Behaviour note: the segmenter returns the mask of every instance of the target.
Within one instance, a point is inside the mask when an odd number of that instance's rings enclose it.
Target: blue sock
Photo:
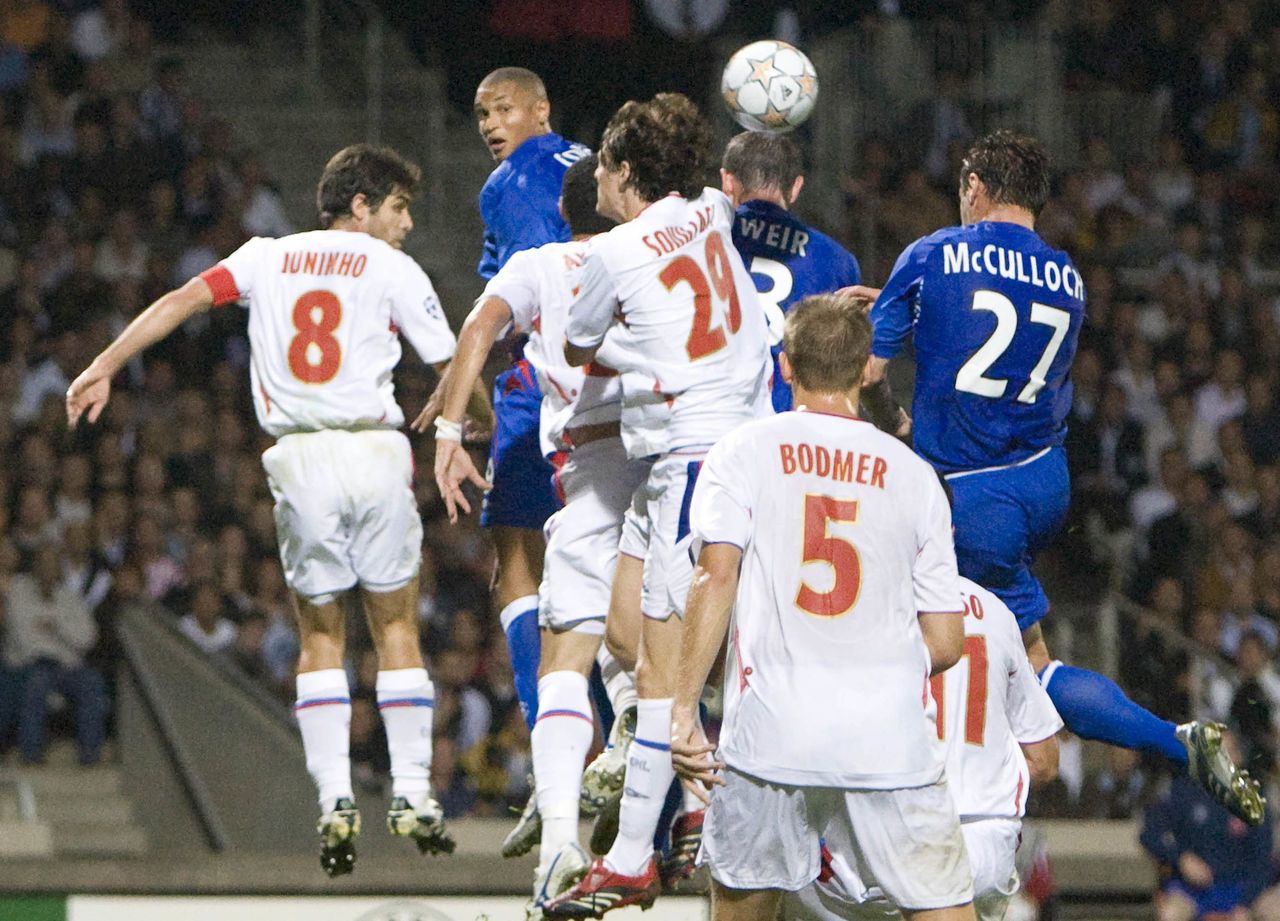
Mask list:
[[[603,681],[599,664],[593,664],[589,684],[589,693],[598,714],[602,739],[607,743],[615,719],[615,715],[612,707]]]
[[[1159,718],[1130,700],[1114,682],[1099,673],[1054,662],[1040,673],[1041,681],[1068,729],[1082,738],[1101,741],[1124,748],[1158,752],[1174,763],[1185,768],[1188,764],[1187,751],[1177,737],[1175,724]]]
[[[517,697],[527,726],[531,730],[536,720],[538,711],[538,675],[540,660],[540,631],[538,623],[538,600],[536,594],[519,598],[506,606],[500,614],[500,620],[507,641]]]

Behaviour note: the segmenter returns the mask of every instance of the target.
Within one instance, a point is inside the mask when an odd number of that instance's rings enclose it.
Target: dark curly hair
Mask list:
[[[1042,143],[1033,137],[1019,134],[1007,129],[998,129],[977,140],[967,151],[960,172],[961,190],[965,188],[970,174],[976,175],[986,186],[987,193],[993,202],[1013,205],[1027,209],[1038,216],[1050,194],[1049,156]]]
[[[418,166],[407,160],[392,148],[363,144],[355,144],[342,149],[333,156],[327,164],[317,187],[316,200],[321,228],[329,228],[337,219],[351,215],[351,202],[355,195],[364,193],[371,209],[376,210],[389,195],[398,190],[411,197],[416,192],[421,180],[421,172]]]
[[[684,95],[677,93],[659,93],[651,100],[643,102],[629,101],[612,117],[603,134],[599,155],[607,170],[615,170],[625,161],[630,167],[631,175],[627,182],[645,201],[655,201],[674,191],[689,200],[701,194],[713,162],[711,130],[697,106]]]

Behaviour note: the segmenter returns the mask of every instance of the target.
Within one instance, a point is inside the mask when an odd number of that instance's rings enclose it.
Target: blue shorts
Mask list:
[[[555,470],[542,454],[539,433],[540,410],[542,396],[536,377],[527,361],[522,359],[495,379],[493,398],[495,421],[487,477],[494,487],[484,497],[480,520],[483,527],[502,526],[541,530],[547,520],[561,505],[552,481]]]
[[[1025,630],[1043,618],[1051,606],[1042,587],[1030,570],[1036,554],[1053,540],[1064,523],[1070,500],[1070,484],[1065,451],[1057,446],[1036,459],[1017,466],[977,472],[961,472],[946,476],[953,495],[953,520],[959,573],[994,592],[1015,614],[1020,629]]]
[[[1198,919],[1210,914],[1230,914],[1236,907],[1246,907],[1241,883],[1214,883],[1205,888],[1194,888],[1179,880],[1171,880],[1162,887],[1162,891],[1169,893],[1177,893],[1195,903]]]

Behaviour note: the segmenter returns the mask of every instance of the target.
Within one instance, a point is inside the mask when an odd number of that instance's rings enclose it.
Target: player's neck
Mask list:
[[[752,189],[743,193],[741,197],[741,203],[748,203],[754,201],[766,202],[777,206],[789,211],[789,203],[779,190],[773,189],[766,190]]]
[[[1024,208],[1012,205],[995,205],[981,216],[977,221],[1012,223],[1034,231],[1035,217],[1030,211]]]
[[[855,388],[848,392],[822,392],[810,391],[793,382],[793,406],[798,410],[859,419],[858,411],[860,388]]]

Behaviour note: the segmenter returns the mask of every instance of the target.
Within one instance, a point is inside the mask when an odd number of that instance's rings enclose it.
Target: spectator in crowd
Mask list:
[[[86,602],[63,583],[58,548],[47,544],[35,553],[31,572],[12,576],[4,596],[4,616],[3,655],[7,668],[20,672],[21,691],[18,733],[21,756],[28,763],[40,763],[45,757],[48,732],[48,697],[55,690],[69,700],[74,711],[79,759],[85,765],[97,764],[105,737],[108,704],[103,676],[86,663],[86,655],[97,639],[97,629]]]
[[[1188,921],[1209,916],[1254,918],[1260,921],[1274,921],[1280,908],[1279,892],[1273,887],[1274,869],[1271,858],[1273,826],[1269,812],[1263,825],[1251,828],[1213,801],[1195,782],[1185,775],[1173,776],[1168,791],[1146,810],[1140,837],[1142,846],[1159,864],[1161,881],[1155,902],[1157,921]]]
[[[205,581],[193,586],[190,597],[190,611],[181,617],[178,623],[179,630],[204,652],[213,655],[228,653],[237,642],[237,629],[235,624],[227,618],[222,594],[214,583]]]

